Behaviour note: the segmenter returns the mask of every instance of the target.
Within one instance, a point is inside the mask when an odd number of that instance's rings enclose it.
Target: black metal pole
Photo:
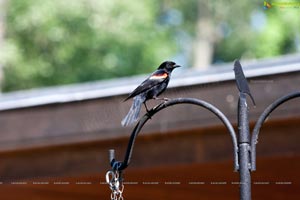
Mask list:
[[[250,159],[250,133],[249,129],[248,112],[248,108],[246,98],[246,94],[242,92],[240,92],[239,102],[238,109],[238,129],[239,135],[238,139],[239,157],[239,163],[240,185],[240,199],[243,200],[250,200],[251,198],[251,176],[250,172],[251,168]]]
[[[234,68],[236,83],[239,90],[238,114],[238,145],[239,163],[240,185],[240,200],[251,200],[251,176],[250,149],[251,151],[250,144],[250,135],[249,126],[248,111],[247,100],[246,98],[248,94],[252,99],[254,106],[255,104],[254,98],[252,97],[248,83],[243,72],[243,69],[238,59],[234,63]]]

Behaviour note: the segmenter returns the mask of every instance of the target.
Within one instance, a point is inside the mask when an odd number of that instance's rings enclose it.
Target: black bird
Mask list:
[[[128,113],[122,121],[121,124],[124,126],[130,125],[137,121],[141,108],[142,104],[144,104],[147,111],[148,111],[146,104],[146,101],[150,99],[159,99],[158,96],[166,89],[170,79],[171,73],[175,68],[180,67],[180,65],[178,65],[174,62],[170,61],[164,61],[158,68],[155,72],[154,72],[134,90],[124,101],[129,100],[127,99],[133,98],[133,102],[131,107]]]

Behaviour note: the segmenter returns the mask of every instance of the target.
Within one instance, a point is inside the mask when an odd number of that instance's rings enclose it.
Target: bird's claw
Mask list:
[[[164,98],[162,99],[166,102],[172,100],[169,98]]]
[[[152,99],[157,100],[161,100],[165,102],[169,101],[171,99],[167,98],[161,98],[155,97]]]
[[[149,113],[148,110],[146,114],[149,119],[152,119],[150,112]]]

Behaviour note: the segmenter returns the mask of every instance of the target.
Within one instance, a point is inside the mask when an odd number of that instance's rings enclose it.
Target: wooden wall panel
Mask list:
[[[191,200],[196,199],[212,200],[217,199],[239,199],[239,195],[238,174],[232,171],[232,165],[231,161],[224,161],[222,162],[214,162],[207,164],[200,164],[182,165],[137,169],[130,168],[124,173],[125,183],[124,195],[125,199],[138,200],[138,199],[149,200],[155,199],[159,200],[170,199],[176,200],[189,199]],[[84,176],[77,176],[42,179],[33,179],[25,180],[26,184],[20,185],[5,184],[0,184],[0,188],[1,198],[7,200],[18,200],[26,198],[33,200],[78,200],[87,199],[91,200],[102,199],[109,199],[110,193],[108,185],[104,184],[104,173],[97,173]],[[300,156],[287,156],[283,157],[257,159],[260,164],[257,171],[252,173],[252,195],[253,199],[258,200],[272,199],[273,200],[298,200],[300,196],[299,186],[300,174],[298,173],[300,166]],[[39,185],[38,182],[48,182],[48,184]],[[84,182],[89,184],[79,184]],[[60,182],[65,184],[58,184]]]
[[[103,172],[109,168],[108,153],[108,149],[112,148],[116,149],[116,159],[122,160],[126,149],[129,137],[113,140],[97,141],[86,143],[76,143],[78,144],[19,150],[0,153],[0,178],[5,181],[43,177],[69,176],[82,174]],[[200,163],[205,163],[229,160],[233,159],[232,145],[230,137],[224,128],[219,127],[214,128],[198,129],[182,132],[176,132],[165,134],[142,134],[138,136],[134,149],[130,165],[130,168],[143,168]],[[300,155],[300,148],[299,144],[300,138],[299,130],[300,118],[296,118],[283,121],[277,121],[269,122],[263,127],[257,147],[257,158],[269,156],[296,155]],[[258,168],[261,163],[257,163]]]

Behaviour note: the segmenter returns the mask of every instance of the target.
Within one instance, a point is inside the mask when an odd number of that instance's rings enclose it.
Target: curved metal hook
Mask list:
[[[261,127],[265,121],[268,116],[279,106],[285,102],[294,98],[300,97],[300,92],[293,92],[278,99],[268,106],[263,112],[260,116],[256,123],[254,128],[252,132],[251,145],[251,159],[252,171],[255,171],[256,169],[256,145],[258,142],[258,137]]]
[[[112,149],[110,152],[110,159],[111,165],[115,170],[119,170],[120,171],[126,168],[129,164],[132,153],[135,140],[136,137],[146,122],[159,111],[168,107],[171,106],[178,104],[192,104],[200,106],[207,109],[213,113],[221,120],[228,130],[231,136],[232,141],[234,148],[234,171],[237,171],[239,167],[238,162],[238,153],[237,138],[234,129],[231,124],[230,122],[222,112],[214,106],[204,101],[192,98],[179,98],[175,99],[172,99],[163,103],[160,104],[153,108],[147,113],[142,117],[135,127],[131,134],[127,149],[124,160],[123,162],[116,161],[114,157],[114,152]]]

